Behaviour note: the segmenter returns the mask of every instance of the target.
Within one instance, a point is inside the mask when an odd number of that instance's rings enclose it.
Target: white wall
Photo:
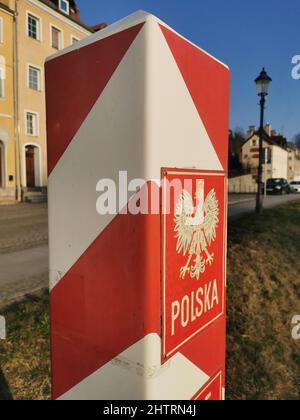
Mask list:
[[[288,178],[288,152],[285,150],[279,147],[275,146],[273,146],[272,151],[272,177],[275,178]]]

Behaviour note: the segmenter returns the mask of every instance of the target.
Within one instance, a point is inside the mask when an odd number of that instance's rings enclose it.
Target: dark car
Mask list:
[[[267,182],[267,193],[286,194],[290,194],[291,190],[290,186],[287,180],[283,178],[272,178],[274,179],[269,179]]]

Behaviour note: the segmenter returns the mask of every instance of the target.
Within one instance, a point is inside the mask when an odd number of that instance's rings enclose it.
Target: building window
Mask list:
[[[37,136],[38,134],[38,117],[36,113],[31,112],[27,112],[26,115],[26,132],[28,136]]]
[[[255,147],[257,146],[257,140],[253,140],[252,142],[252,146]]]
[[[0,21],[0,43],[3,43],[4,41],[4,26],[3,19],[1,16]]]
[[[75,37],[72,37],[71,40],[72,45],[77,43],[78,41],[79,43],[79,39]]]
[[[69,15],[69,1],[67,0],[59,0],[59,9],[63,12]]]
[[[4,98],[5,96],[5,72],[3,68],[0,68],[0,98]]]
[[[52,48],[53,48],[58,50],[62,48],[62,34],[61,30],[58,29],[54,27],[52,27]]]
[[[36,40],[40,40],[40,20],[36,17],[30,14],[28,14],[27,28],[28,34],[29,37],[34,39]]]
[[[264,163],[267,164],[271,164],[272,162],[272,150],[269,148],[265,148],[263,149]]]
[[[29,88],[34,90],[39,91],[41,90],[41,73],[40,69],[36,68],[35,67],[30,65],[28,69],[28,84]]]

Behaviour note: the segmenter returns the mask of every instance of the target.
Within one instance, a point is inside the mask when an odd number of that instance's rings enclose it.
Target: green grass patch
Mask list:
[[[291,319],[300,312],[300,201],[265,211],[263,216],[249,215],[229,225],[227,295],[227,399],[300,399],[300,343],[293,340],[291,336]]]
[[[50,361],[49,330],[48,295],[43,297],[19,304],[9,309],[3,314],[6,318],[7,328],[7,340],[0,342],[0,400],[7,400],[11,399],[22,400],[39,400],[50,399]]]

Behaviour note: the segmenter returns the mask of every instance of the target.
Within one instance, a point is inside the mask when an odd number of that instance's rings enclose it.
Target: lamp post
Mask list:
[[[256,203],[256,212],[260,215],[263,211],[263,184],[262,180],[263,170],[263,162],[264,158],[263,153],[263,142],[264,120],[264,114],[266,98],[268,94],[268,90],[272,80],[268,75],[264,67],[260,74],[255,80],[258,96],[260,96],[260,117],[259,140],[259,156],[258,179],[258,185]]]

